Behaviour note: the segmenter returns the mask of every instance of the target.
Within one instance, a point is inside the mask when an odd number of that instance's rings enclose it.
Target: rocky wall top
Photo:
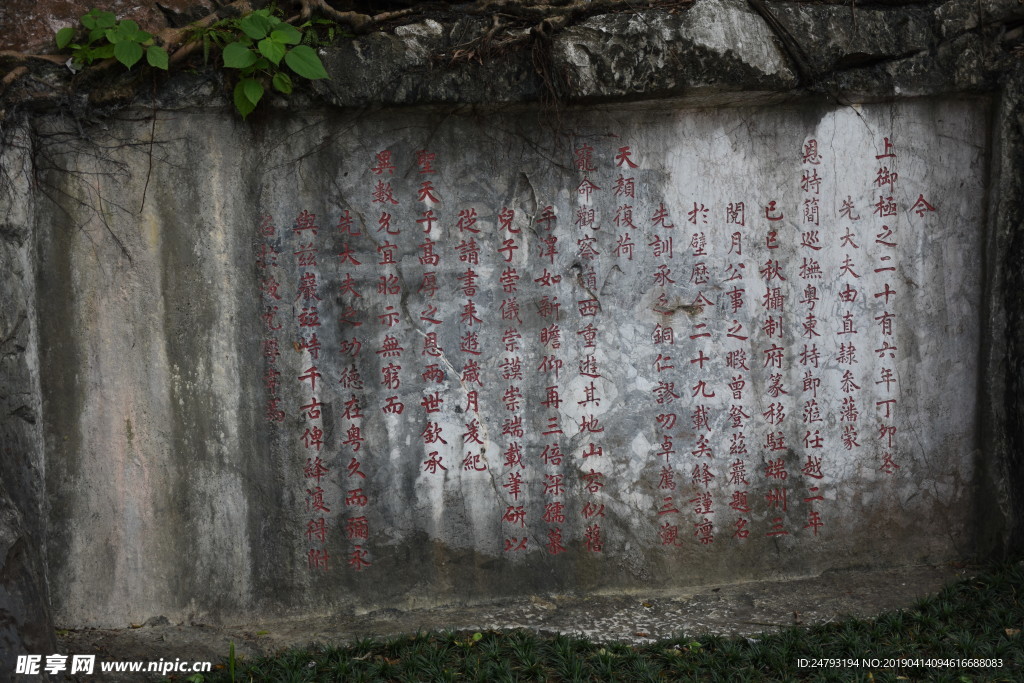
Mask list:
[[[286,110],[317,100],[341,107],[374,107],[398,105],[504,105],[516,103],[571,103],[681,98],[693,103],[741,99],[767,94],[816,93],[842,101],[970,91],[991,91],[1019,61],[1024,38],[1018,28],[1024,9],[1012,0],[856,4],[722,0],[701,0],[691,3],[668,3],[672,8],[580,14],[559,31],[541,21],[531,29],[526,22],[507,22],[498,39],[486,7],[472,12],[449,9],[411,13],[387,23],[382,30],[319,48],[331,79],[314,83],[312,99],[276,100],[273,105]],[[215,68],[158,78],[155,92],[151,80],[110,71],[98,79],[85,73],[75,78],[63,67],[44,63],[6,89],[7,106],[80,111],[87,103],[100,109],[144,102],[154,94],[160,107],[207,106],[227,101]]]

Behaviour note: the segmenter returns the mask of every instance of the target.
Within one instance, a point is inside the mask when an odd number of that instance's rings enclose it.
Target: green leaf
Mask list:
[[[270,61],[263,57],[259,57],[255,63],[253,68],[256,70],[265,70],[270,68]]]
[[[238,68],[240,69],[248,67],[255,63],[257,56],[251,49],[241,42],[235,42],[227,45],[223,51],[223,57],[225,66],[231,68]]]
[[[130,38],[140,31],[139,25],[134,21],[130,19],[125,19],[117,26],[117,30],[124,36]]]
[[[290,77],[284,72],[279,72],[274,75],[272,82],[275,89],[282,93],[289,94],[293,91],[293,86]]]
[[[244,92],[243,84],[240,81],[235,87],[233,93],[233,98],[236,108],[244,119],[255,109],[255,105],[247,98]]]
[[[130,68],[142,58],[143,52],[143,48],[137,43],[130,41],[124,41],[114,45],[114,57],[128,68]]]
[[[91,61],[95,59],[106,59],[115,56],[115,46],[111,44],[99,46],[88,51],[89,53],[89,60]]]
[[[284,58],[286,63],[294,72],[303,77],[312,80],[325,78],[329,77],[323,66],[319,57],[313,49],[308,46],[302,45],[298,45],[288,51]]]
[[[146,55],[148,63],[152,66],[166,71],[168,68],[168,54],[161,46],[151,45],[146,50]]]
[[[69,45],[75,34],[75,29],[71,27],[66,27],[59,30],[56,34],[55,38],[58,49],[63,49]]]
[[[239,80],[243,88],[243,92],[245,96],[254,106],[258,104],[264,93],[264,86],[256,79],[247,78]]]
[[[258,48],[261,54],[276,65],[280,63],[281,58],[284,57],[286,49],[283,45],[269,38],[266,38],[258,42]]]
[[[91,13],[94,13],[96,20],[96,28],[109,28],[114,26],[117,22],[116,15],[113,13],[94,9]]]
[[[96,42],[95,41],[105,37],[105,35],[109,29],[104,29],[96,28],[91,30],[88,35],[88,43]]]
[[[81,21],[82,25],[89,29],[105,29],[114,27],[117,22],[116,16],[112,13],[95,9],[93,9],[81,17]]]
[[[302,36],[301,32],[289,24],[281,23],[277,29],[271,32],[270,38],[279,43],[289,45],[295,45],[300,43]]]
[[[104,31],[104,36],[111,44],[117,44],[121,42],[125,39],[124,36],[115,29],[108,29]]]
[[[238,23],[239,28],[248,36],[254,40],[259,40],[266,37],[270,30],[271,24],[267,17],[257,12],[255,12],[241,19]]]

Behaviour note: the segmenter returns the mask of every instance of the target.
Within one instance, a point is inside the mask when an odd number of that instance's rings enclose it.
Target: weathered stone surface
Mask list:
[[[95,7],[113,12],[120,18],[129,18],[134,20],[152,33],[167,26],[179,26],[199,18],[214,9],[215,3],[210,0],[160,0],[156,2],[140,2],[136,0],[111,0],[101,3],[84,0],[6,0],[0,7],[0,25],[10,28],[0,38],[0,50],[47,51],[53,48],[54,35],[61,27],[78,25],[79,17]]]
[[[6,449],[0,487],[1,600],[13,617],[0,627],[6,653],[47,650],[46,572],[54,612],[61,624],[121,626],[164,615],[174,621],[327,612],[346,607],[418,606],[522,593],[677,588],[712,574],[724,580],[787,576],[868,562],[911,562],[1021,547],[1022,433],[1019,281],[1021,276],[1021,111],[1016,2],[953,2],[849,9],[832,4],[768,4],[807,53],[813,78],[802,82],[792,56],[760,16],[737,0],[703,0],[681,14],[652,11],[591,17],[555,34],[549,44],[529,42],[455,66],[436,59],[472,42],[489,24],[482,20],[419,21],[321,51],[332,77],[290,101],[268,97],[268,109],[243,124],[229,112],[229,87],[218,73],[172,74],[155,93],[155,106],[140,100],[112,120],[90,120],[132,103],[139,85],[127,74],[99,93],[77,90],[58,68],[20,80],[5,96],[5,114],[25,107],[41,114],[32,141],[7,149],[3,167],[37,185],[14,184],[0,238],[4,306],[0,311],[0,445]],[[475,208],[494,236],[499,199],[532,216],[547,202],[557,207],[567,231],[576,208],[570,150],[581,139],[608,156],[621,144],[645,151],[645,176],[682,222],[695,189],[750,188],[752,213],[771,190],[784,185],[794,207],[796,151],[812,133],[846,156],[849,144],[876,145],[888,126],[907,155],[899,174],[923,192],[934,171],[950,172],[938,185],[944,218],[938,230],[913,231],[911,222],[900,223],[902,292],[911,292],[920,328],[899,331],[908,359],[899,363],[909,458],[896,485],[880,476],[871,455],[842,461],[827,493],[837,531],[815,547],[791,539],[727,547],[728,527],[717,522],[717,545],[680,554],[658,548],[651,520],[659,500],[642,462],[661,436],[639,417],[654,356],[630,332],[652,322],[650,272],[606,270],[610,377],[602,387],[615,407],[603,415],[617,439],[608,456],[621,489],[607,499],[608,558],[585,553],[579,515],[565,526],[571,552],[508,561],[502,550],[501,484],[455,465],[438,481],[422,475],[421,413],[407,422],[380,416],[379,389],[373,394],[368,489],[378,501],[368,571],[350,572],[339,509],[346,462],[334,453],[332,569],[326,576],[308,570],[306,453],[297,436],[266,422],[259,269],[252,260],[264,211],[286,232],[301,209],[332,218],[322,227],[334,232],[339,211],[358,206],[365,232],[357,254],[371,264],[381,240],[365,176],[374,153],[391,147],[405,154],[403,211],[420,180],[409,161],[418,149],[436,148],[446,162],[438,183],[453,203],[440,244],[452,258],[454,209]],[[299,429],[297,380],[309,353],[282,336],[291,428]],[[584,264],[560,256],[565,301],[573,301]],[[334,449],[344,427],[337,394],[322,425]],[[523,270],[535,276],[540,235],[526,231]],[[792,101],[787,108],[687,109],[772,99]],[[563,109],[494,112],[506,105],[536,104],[557,96]],[[458,317],[453,269],[441,314]],[[844,104],[836,107],[800,98],[799,84]],[[403,247],[405,275],[421,276],[411,242]],[[416,318],[422,300],[406,286],[403,314]],[[492,395],[484,400],[489,431],[503,410]],[[364,314],[387,305],[387,296],[367,293]],[[525,530],[533,550],[544,544],[548,528]],[[462,429],[466,414],[447,412],[447,433]],[[617,206],[608,201],[596,206],[608,229]],[[359,287],[375,292],[377,271],[361,273]],[[681,535],[695,546],[693,519],[680,519]],[[336,357],[342,338],[335,329],[322,335]],[[369,383],[379,383],[382,363],[362,367]],[[500,299],[492,281],[484,300],[492,314]],[[573,436],[564,449],[578,459],[585,442]],[[760,480],[750,495],[761,502],[772,488]],[[464,400],[465,387],[448,379],[447,394]],[[326,281],[337,290],[341,271],[324,267]],[[297,272],[290,269],[284,291],[294,298]],[[568,104],[627,103],[602,111]],[[887,109],[854,102],[897,98]],[[732,160],[709,172],[713,152]],[[406,339],[420,343],[423,329],[405,328]],[[827,261],[834,275],[843,256],[834,250]],[[500,452],[495,438],[485,439],[489,459]],[[544,508],[534,499],[529,511],[533,525]],[[693,433],[676,443],[689,456]],[[441,342],[454,349],[460,340],[450,331]],[[540,323],[534,314],[526,329],[537,337]],[[355,302],[337,295],[324,308]],[[579,493],[582,471],[568,470]],[[849,163],[865,172],[871,156]],[[716,490],[721,520],[728,501]],[[335,231],[324,249],[341,248]],[[687,319],[698,312],[680,298]],[[987,131],[990,106],[999,122]]]
[[[698,96],[717,91],[779,91],[795,86],[795,79],[764,21],[743,3],[736,0],[706,0],[679,14],[658,13],[614,14],[595,17],[569,28],[557,36],[553,51],[555,72],[564,75],[568,85],[566,93],[570,99],[647,98],[654,94],[662,96]]]
[[[898,14],[881,7],[816,6],[804,3],[768,2],[767,6],[779,19],[807,54],[814,75],[826,74],[832,71],[867,66],[887,61],[896,61],[928,50],[932,41],[931,13],[927,7],[907,6]]]
[[[599,15],[580,22],[556,34],[549,45],[530,40],[491,52],[482,50],[479,63],[451,65],[439,58],[469,44],[489,26],[487,21],[470,18],[445,27],[433,19],[397,28],[394,35],[378,34],[355,39],[349,44],[322,51],[326,64],[336,77],[316,84],[317,93],[338,107],[390,104],[494,104],[540,100],[554,97],[569,101],[676,96],[784,90],[796,84],[764,21],[738,0],[706,0],[679,14],[656,12]],[[545,77],[537,73],[533,50],[538,50],[547,63]]]
[[[1020,21],[1024,16],[1024,7],[1014,0],[983,0],[979,2],[960,2],[952,0],[935,9],[935,16],[939,23],[939,35],[946,39],[968,32],[976,31],[981,27],[997,26]]]
[[[992,138],[996,141],[990,189],[990,210],[993,224],[985,254],[988,299],[984,305],[985,342],[982,349],[982,366],[986,385],[980,399],[982,407],[983,456],[978,459],[978,486],[993,493],[979,500],[978,515],[984,521],[979,532],[981,547],[1012,556],[1024,548],[1024,497],[1020,483],[1024,478],[1024,375],[1024,359],[1020,333],[1024,326],[1024,302],[1018,294],[1024,286],[1024,190],[1020,168],[1024,168],[1024,72],[1019,64],[1007,74],[995,119],[999,122]]]
[[[240,396],[237,388],[222,395],[210,391],[247,355],[238,348],[245,330],[226,323],[242,318],[230,310],[232,275],[249,243],[225,227],[232,221],[224,212],[248,205],[248,175],[231,161],[237,148],[211,146],[211,139],[158,125],[152,152],[153,176],[143,205],[151,147],[131,144],[112,154],[107,150],[131,139],[99,135],[88,141],[59,137],[40,154],[41,188],[55,200],[47,219],[64,226],[39,241],[41,299],[54,304],[41,317],[45,329],[60,319],[103,332],[101,338],[63,334],[47,335],[48,358],[67,361],[44,364],[44,381],[62,385],[65,391],[47,396],[48,421],[60,435],[47,443],[51,455],[48,483],[53,519],[70,521],[83,514],[99,524],[53,524],[50,562],[65,564],[58,582],[87,582],[82,597],[57,590],[51,595],[56,611],[71,619],[124,621],[122,598],[136,605],[142,621],[165,612],[181,614],[247,604],[251,578],[262,570],[250,553],[272,557],[259,538],[260,526],[275,505],[260,503],[275,478],[272,464],[245,456],[256,449],[251,425],[230,407]],[[166,175],[171,164],[194,165],[194,182]],[[75,212],[83,210],[78,230],[63,221],[61,207]],[[63,495],[69,482],[80,482],[80,494],[70,499]],[[214,571],[181,572],[181,562]],[[253,489],[240,496],[239,479],[251,481]],[[68,554],[81,558],[71,565],[59,560]],[[75,367],[83,363],[93,369],[83,374]],[[55,170],[71,163],[72,173]]]
[[[26,496],[13,496],[0,485],[0,666],[7,672],[13,672],[18,654],[52,652],[55,640],[45,584],[45,569],[43,553],[35,544],[37,539],[45,537],[36,525],[27,523],[17,505],[16,499],[24,500]],[[5,441],[4,456],[12,466],[18,460],[14,457],[15,449],[28,450],[9,432],[4,432]],[[38,509],[31,509],[32,514],[39,515]]]
[[[0,398],[0,570],[0,671],[13,672],[16,654],[51,652],[54,640],[46,587],[44,559],[46,532],[43,487],[45,465],[35,301],[33,246],[33,210],[31,193],[25,181],[31,175],[30,140],[24,128],[10,128],[0,150],[0,272],[5,274],[0,280]]]
[[[467,18],[446,26],[432,20],[400,27],[392,34],[379,33],[355,39],[351,42],[320,51],[326,66],[336,77],[314,84],[315,92],[333,105],[345,107],[418,104],[478,104],[540,99],[539,82],[533,74],[528,50],[515,49],[480,62],[454,64],[434,60],[479,36],[488,26],[483,19]]]
[[[798,46],[803,58],[795,58],[770,23],[740,0],[702,0],[676,13],[653,9],[593,16],[579,21],[543,40],[523,28],[489,44],[476,42],[490,26],[488,18],[438,13],[435,18],[409,18],[409,23],[319,50],[333,78],[308,85],[314,97],[339,107],[375,107],[397,105],[464,105],[551,102],[584,102],[686,97],[694,104],[750,100],[757,94],[783,93],[799,84],[840,100],[992,89],[1022,37],[1013,24],[1021,10],[1014,2],[995,2],[983,6],[981,25],[977,20],[977,2],[911,3],[896,8],[887,2],[852,8],[835,3],[771,2],[764,4]],[[68,71],[39,65],[34,76],[17,81],[5,99],[34,108],[69,107],[88,117],[84,87],[93,88],[89,100],[94,108],[122,107],[152,90],[130,75],[91,84],[86,76],[73,83]],[[168,106],[230,106],[230,89],[208,71],[198,76],[174,74],[155,98]],[[268,92],[268,105],[282,109],[307,106],[301,89],[291,104]],[[807,68],[807,82],[799,82],[799,70]]]
[[[44,370],[53,601],[62,623],[108,626],[164,615],[173,620],[331,609],[336,605],[411,606],[533,592],[671,588],[712,574],[727,580],[820,571],[846,563],[911,562],[957,555],[969,549],[970,518],[936,512],[969,505],[973,408],[959,412],[955,388],[974,386],[975,325],[964,315],[977,299],[979,274],[969,260],[979,247],[982,104],[927,102],[889,107],[766,109],[579,111],[562,120],[569,142],[534,114],[471,116],[396,112],[269,122],[259,134],[214,112],[161,113],[156,121],[113,121],[89,142],[49,135],[39,176],[50,198],[39,205],[40,317],[47,356]],[[912,213],[898,219],[901,277],[893,285],[913,302],[897,312],[917,323],[899,328],[901,406],[900,479],[879,473],[878,424],[862,430],[863,451],[846,452],[839,443],[840,366],[824,361],[830,456],[822,513],[831,525],[818,540],[802,529],[808,510],[794,502],[789,540],[766,539],[767,510],[756,502],[749,543],[730,541],[726,375],[720,360],[707,379],[716,392],[712,422],[716,545],[705,547],[694,538],[690,473],[698,431],[689,428],[693,372],[673,372],[681,403],[676,440],[680,548],[659,542],[658,431],[652,330],[659,319],[649,217],[662,202],[677,225],[676,286],[665,288],[671,306],[687,307],[699,292],[685,283],[694,264],[686,214],[695,201],[714,207],[717,226],[729,198],[749,206],[747,271],[753,276],[768,258],[787,263],[787,297],[801,297],[799,225],[793,217],[777,254],[764,250],[762,208],[774,196],[786,212],[799,212],[800,150],[808,137],[827,141],[824,190],[830,217],[850,192],[866,216],[882,128],[902,143],[900,212],[922,193],[944,197],[938,226],[921,232]],[[513,263],[522,273],[524,448],[530,493],[520,502],[505,493],[502,381],[492,346],[501,342],[497,212],[503,205],[515,210],[523,241]],[[563,279],[552,291],[564,304],[562,409],[564,463],[550,470],[540,463],[546,412],[533,406],[544,396],[538,284],[544,268]],[[473,208],[479,216],[482,333],[480,414],[468,414],[459,318],[467,299],[459,292],[456,211]],[[442,256],[436,316],[447,324],[426,329],[417,316],[432,300],[416,290],[425,268],[418,259],[415,150],[436,152],[439,226],[430,234]],[[407,406],[402,416],[382,414],[384,365],[373,353],[384,337],[378,318],[392,302],[377,281],[394,271],[376,266],[385,239],[397,244],[402,322],[393,333],[412,354],[395,394]],[[310,336],[292,321],[303,307],[292,253],[313,236],[290,234],[303,209],[318,215],[322,292],[319,358],[297,346]],[[599,301],[602,437],[577,434],[586,382],[575,370],[584,357],[573,337],[586,322],[574,310],[591,287]],[[582,284],[589,262],[576,255],[576,174],[571,151],[586,142],[596,150],[594,181],[607,192],[598,203],[596,286]],[[636,261],[615,259],[615,151],[626,144],[637,154]],[[327,573],[308,569],[309,488],[302,463],[317,454],[333,472],[323,480],[333,566]],[[348,460],[358,457],[366,480],[369,568],[355,573],[346,564],[353,547],[345,538]],[[396,154],[394,217],[402,236],[379,231],[370,165],[381,148]],[[704,289],[720,308],[690,312],[674,324],[681,339],[670,354],[681,366],[701,348],[685,338],[702,319],[727,346],[724,288]],[[443,412],[429,418],[421,407],[424,334],[433,328],[444,350]],[[267,272],[254,266],[264,212],[278,229],[280,300],[260,302],[258,287]],[[565,474],[564,553],[549,557],[542,475]],[[279,340],[282,422],[268,421],[261,342]],[[586,551],[580,508],[591,499],[605,505],[603,553]],[[749,435],[752,502],[769,495],[762,430]],[[549,203],[559,216],[560,257],[540,259],[543,231],[530,224]],[[799,401],[789,406],[787,464],[796,480],[804,460]],[[324,416],[309,424],[298,408],[309,399],[298,377],[319,366]],[[599,496],[585,493],[588,444],[601,443],[606,486]],[[353,421],[342,413],[350,395],[361,400],[365,443],[359,452],[341,443]],[[461,435],[472,418],[482,427],[479,469],[464,470]],[[365,348],[356,363],[366,388],[338,387],[350,364],[342,348],[355,335]],[[346,210],[363,236],[350,238],[359,267],[336,265],[349,240],[334,226]],[[872,400],[882,400],[868,344],[855,376]],[[727,232],[707,227],[713,272],[725,273]],[[449,443],[426,449],[421,433],[431,420],[442,427]],[[801,396],[796,346],[787,362],[787,389]],[[325,432],[323,450],[303,447],[303,430],[317,424]],[[525,532],[501,520],[505,509],[526,504]],[[502,545],[509,535],[530,537],[526,554],[509,557]],[[863,302],[855,324],[869,330],[882,310]],[[361,300],[337,292],[346,269],[354,276]],[[272,334],[261,317],[273,305],[287,328]],[[833,248],[822,255],[827,272],[837,273],[844,254]],[[752,360],[750,381],[762,395],[769,376]],[[432,473],[424,466],[434,448],[448,469]],[[822,311],[831,345],[840,313]],[[337,326],[351,305],[363,327]],[[821,228],[833,244],[842,236],[834,218]],[[835,299],[839,280],[825,278],[821,297]],[[795,309],[784,318],[796,345],[799,324]],[[968,182],[939,175],[939,168],[964,169]],[[760,416],[771,399],[758,399],[746,412]],[[934,158],[938,140],[961,140]],[[755,333],[751,314],[734,313]],[[751,280],[749,297],[765,294]],[[80,228],[67,230],[66,211]]]

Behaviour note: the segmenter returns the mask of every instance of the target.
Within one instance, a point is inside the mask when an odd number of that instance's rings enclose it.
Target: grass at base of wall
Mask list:
[[[529,631],[424,633],[388,641],[366,640],[342,647],[309,646],[266,658],[226,662],[212,674],[194,678],[202,683],[232,681],[231,668],[236,682],[403,681],[650,681],[681,680],[712,681],[888,681],[911,680],[948,681],[1024,681],[1024,562],[996,565],[975,576],[950,585],[908,609],[886,613],[872,620],[849,620],[808,627],[797,627],[749,638],[709,636],[681,637],[648,645],[602,644],[565,636],[544,636]],[[830,665],[856,659],[857,666],[808,666],[799,660],[825,660]]]

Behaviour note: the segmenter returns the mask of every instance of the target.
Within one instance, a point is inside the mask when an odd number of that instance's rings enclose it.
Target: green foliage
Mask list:
[[[135,21],[128,19],[118,21],[114,13],[93,9],[80,18],[82,30],[71,27],[63,27],[54,35],[58,49],[71,49],[73,64],[78,70],[99,60],[114,58],[130,70],[145,55],[149,65],[164,70],[168,69],[168,53],[160,46],[155,44],[153,35],[142,30]],[[79,41],[75,42],[76,35],[80,35]]]
[[[272,14],[270,10],[264,9],[239,18],[220,22],[198,36],[204,43],[204,55],[208,58],[210,43],[221,45],[223,63],[226,68],[239,70],[239,78],[233,90],[233,100],[237,109],[244,118],[251,114],[269,87],[285,95],[290,94],[294,88],[291,76],[282,67],[282,63],[296,75],[309,80],[329,78],[315,49],[302,43],[304,36],[302,32],[312,24],[308,23],[298,27],[288,24]]]
[[[209,27],[195,30],[189,40],[202,42],[204,62],[209,62],[211,47],[220,48],[224,67],[238,73],[231,98],[243,119],[253,112],[269,87],[287,96],[295,90],[291,74],[310,80],[329,78],[315,50],[309,45],[322,43],[317,30],[326,30],[329,39],[335,38],[335,26],[320,19],[297,27],[281,20],[266,8],[238,18],[223,20]],[[66,27],[56,32],[55,41],[58,49],[71,49],[73,68],[80,69],[104,59],[114,58],[130,69],[145,56],[149,65],[164,70],[168,69],[169,57],[165,49],[154,42],[154,37],[129,19],[118,21],[114,13],[93,9],[81,17],[81,29]]]

